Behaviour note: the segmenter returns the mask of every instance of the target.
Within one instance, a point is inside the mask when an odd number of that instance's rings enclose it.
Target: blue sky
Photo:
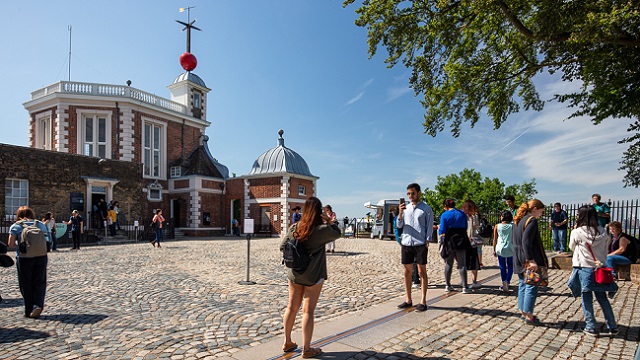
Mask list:
[[[527,112],[514,115],[498,130],[494,130],[486,117],[473,129],[464,124],[460,138],[453,138],[447,130],[434,138],[423,133],[423,108],[408,86],[409,70],[400,65],[389,70],[384,62],[386,52],[381,51],[372,59],[368,59],[366,30],[354,25],[356,6],[342,8],[341,1],[285,0],[272,1],[204,0],[176,1],[85,1],[31,0],[12,3],[1,25],[3,55],[0,59],[3,81],[0,97],[0,142],[26,146],[28,114],[22,104],[30,99],[30,92],[68,78],[69,24],[72,28],[71,81],[122,84],[131,79],[133,87],[167,98],[171,97],[167,87],[182,70],[177,59],[185,50],[185,34],[175,20],[187,21],[187,12],[179,13],[179,7],[194,6],[190,16],[203,31],[193,31],[191,49],[199,63],[194,71],[212,90],[208,96],[210,151],[236,175],[248,174],[255,159],[263,152],[277,145],[277,129],[284,129],[285,145],[305,157],[312,173],[319,177],[317,194],[323,202],[331,204],[339,217],[365,215],[364,202],[403,196],[407,183],[415,182],[432,189],[438,177],[460,172],[464,168],[474,168],[485,177],[498,178],[507,185],[536,179],[538,196],[543,202],[589,202],[591,193],[600,192],[604,199],[621,200],[639,197],[637,189],[622,188],[623,173],[617,170],[625,146],[616,143],[625,136],[629,120],[611,119],[596,127],[586,119],[563,120],[572,112],[558,103],[548,103],[543,112]],[[560,82],[547,75],[536,79],[543,100],[577,85]]]

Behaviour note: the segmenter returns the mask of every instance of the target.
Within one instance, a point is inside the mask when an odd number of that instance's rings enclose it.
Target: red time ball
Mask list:
[[[197,60],[195,56],[189,52],[186,52],[181,55],[179,60],[182,67],[187,71],[191,71],[195,69],[197,65]]]

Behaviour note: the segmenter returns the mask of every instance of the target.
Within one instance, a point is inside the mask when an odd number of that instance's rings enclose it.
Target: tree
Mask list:
[[[552,99],[576,109],[570,117],[589,116],[596,125],[608,118],[638,118],[640,114],[640,40],[640,13],[637,0],[595,0],[573,1],[547,0],[478,0],[438,1],[364,0],[356,12],[359,16],[355,24],[368,29],[369,56],[373,57],[381,44],[389,52],[386,61],[391,68],[400,61],[411,70],[410,85],[417,95],[423,94],[421,102],[426,111],[424,118],[424,131],[434,137],[449,123],[453,137],[459,136],[461,124],[468,121],[473,128],[484,111],[492,119],[494,129],[498,129],[511,114],[524,110],[542,110],[544,103],[531,80],[544,70],[551,74],[560,72],[564,81],[579,81],[583,85],[574,93],[555,94]],[[630,127],[637,134],[620,141],[631,144],[630,151],[624,153],[621,170],[626,170],[624,186],[640,187],[640,161],[637,149],[640,145],[640,126]],[[347,6],[355,0],[345,0],[343,5]]]
[[[458,174],[451,174],[443,177],[439,175],[434,190],[428,188],[423,191],[423,200],[434,209],[435,215],[440,215],[442,211],[442,203],[445,198],[452,198],[459,203],[469,199],[473,200],[479,208],[482,213],[491,212],[501,210],[506,207],[503,198],[505,194],[515,195],[516,199],[516,203],[525,202],[538,192],[535,189],[535,180],[533,179],[529,182],[524,182],[521,184],[514,184],[506,187],[498,178],[491,179],[487,177],[483,178],[480,173],[472,169],[465,168]]]

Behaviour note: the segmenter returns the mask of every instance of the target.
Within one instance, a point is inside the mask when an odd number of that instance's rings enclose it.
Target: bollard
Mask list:
[[[244,285],[252,285],[256,284],[256,282],[250,281],[250,243],[251,235],[247,233],[246,239],[247,237],[247,256],[246,277],[246,281],[239,281],[239,284]]]

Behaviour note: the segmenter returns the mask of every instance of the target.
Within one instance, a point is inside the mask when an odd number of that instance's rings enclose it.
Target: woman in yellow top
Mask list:
[[[279,250],[283,251],[286,240],[296,237],[305,247],[311,257],[308,267],[301,272],[289,268],[288,277],[288,283],[289,295],[287,308],[283,317],[285,341],[283,347],[283,352],[289,352],[297,349],[297,344],[291,340],[291,335],[297,313],[304,300],[302,320],[302,329],[303,345],[302,358],[309,358],[316,357],[322,353],[321,348],[310,348],[314,325],[314,313],[322,287],[324,281],[328,279],[325,248],[326,244],[339,238],[341,233],[335,219],[330,218],[327,213],[323,212],[322,205],[319,199],[311,196],[305,203],[301,220],[289,228],[287,235],[283,239]]]

